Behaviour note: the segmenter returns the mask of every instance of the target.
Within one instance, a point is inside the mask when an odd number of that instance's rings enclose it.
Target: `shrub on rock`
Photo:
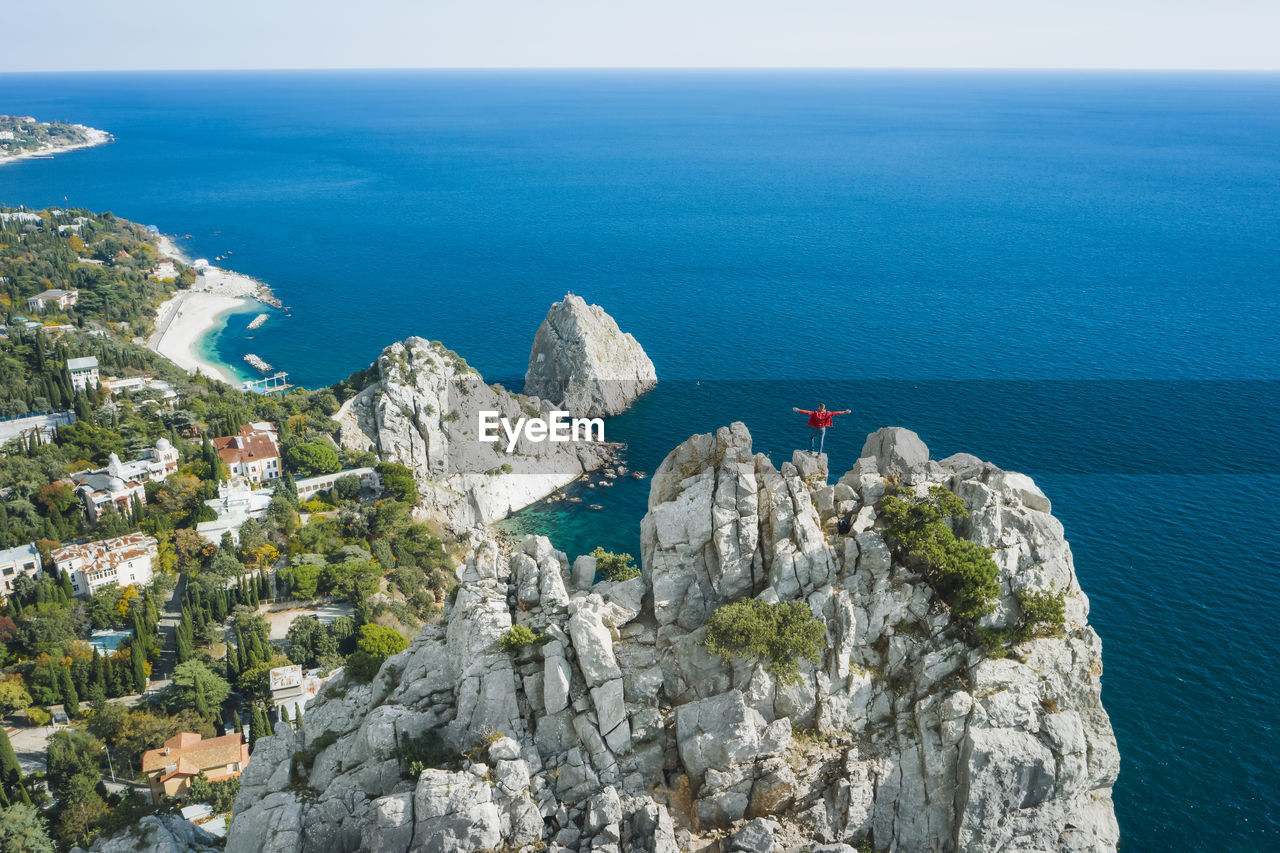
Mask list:
[[[971,541],[956,537],[948,523],[950,519],[967,519],[968,512],[960,498],[945,488],[934,485],[924,497],[900,491],[883,498],[877,507],[877,515],[885,521],[885,535],[896,559],[925,578],[958,619],[974,621],[991,612],[999,594],[999,570],[991,556],[990,550]]]
[[[400,633],[391,628],[372,624],[367,624],[361,627],[356,650],[347,660],[347,670],[353,678],[362,681],[370,681],[377,673],[383,662],[389,657],[407,648],[408,643]]]
[[[516,653],[527,646],[541,642],[546,639],[544,635],[537,634],[524,624],[517,624],[503,633],[499,639],[499,644],[503,650],[512,653]]]
[[[807,603],[794,601],[771,604],[758,598],[735,602],[718,608],[710,617],[703,642],[707,649],[725,659],[732,657],[755,657],[765,662],[765,670],[785,684],[799,679],[799,663],[802,658],[816,664],[820,663],[825,627],[822,622],[814,617]]]
[[[619,582],[630,580],[640,576],[641,570],[634,563],[634,559],[630,553],[615,553],[609,552],[598,546],[590,555],[596,560],[596,570],[604,580]]]

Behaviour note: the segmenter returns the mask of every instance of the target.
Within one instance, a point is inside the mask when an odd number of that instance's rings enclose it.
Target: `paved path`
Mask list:
[[[159,614],[158,627],[162,643],[159,660],[153,668],[152,677],[152,687],[162,681],[166,683],[176,664],[176,629],[181,620],[182,603],[186,584],[186,575],[181,574],[170,597]]]

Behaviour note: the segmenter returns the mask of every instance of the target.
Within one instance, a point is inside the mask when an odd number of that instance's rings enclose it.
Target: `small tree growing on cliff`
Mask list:
[[[708,650],[726,660],[732,657],[755,657],[764,661],[766,670],[785,684],[799,680],[799,660],[804,659],[816,664],[820,664],[825,628],[822,622],[814,617],[807,603],[796,601],[771,604],[758,598],[735,602],[718,608],[708,621],[706,634],[703,643]]]
[[[590,554],[596,560],[597,573],[607,581],[623,582],[640,576],[641,571],[634,563],[634,559],[630,553],[615,553],[609,552],[598,546]]]
[[[956,537],[948,523],[949,519],[967,519],[968,512],[960,498],[942,487],[933,486],[924,498],[908,492],[896,492],[883,498],[877,507],[877,515],[884,520],[886,538],[895,558],[909,568],[922,574],[959,620],[974,621],[991,612],[999,593],[999,570],[991,556],[990,550],[971,541]]]

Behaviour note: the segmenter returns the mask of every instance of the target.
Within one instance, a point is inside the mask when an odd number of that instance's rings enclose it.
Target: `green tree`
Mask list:
[[[59,668],[59,685],[65,712],[71,717],[78,717],[80,713],[79,702],[79,697],[74,684],[69,666],[64,666]]]
[[[315,666],[325,659],[336,658],[338,651],[337,641],[319,622],[315,617],[307,615],[295,618],[291,624],[286,637],[289,657],[294,662],[309,668]]]
[[[369,681],[376,675],[383,662],[389,657],[407,648],[407,640],[398,632],[388,627],[372,624],[366,624],[361,627],[356,650],[347,661],[347,670],[356,680]]]
[[[291,469],[306,477],[334,473],[342,469],[337,452],[330,443],[317,439],[295,444],[286,450],[286,461]]]
[[[825,625],[813,616],[807,603],[795,601],[772,604],[759,599],[749,599],[725,605],[717,609],[708,621],[704,644],[708,650],[727,660],[732,657],[753,657],[764,661],[766,670],[785,684],[799,679],[799,661],[805,659],[816,665],[821,662]]]
[[[206,664],[198,660],[190,660],[176,666],[171,681],[160,700],[162,706],[172,711],[191,709],[203,718],[210,719],[215,709],[220,709],[230,693],[230,687],[225,679],[216,673]]]
[[[419,494],[415,479],[412,471],[401,463],[389,462],[381,462],[376,465],[375,469],[381,479],[383,487],[397,500],[409,504],[416,504],[419,499]]]
[[[23,783],[23,776],[19,762],[4,727],[0,727],[0,796],[5,804],[20,802],[30,803],[29,795]]]
[[[45,827],[44,821],[38,810],[27,802],[12,805],[0,812],[0,853],[54,853],[55,847]]]
[[[0,680],[0,715],[8,715],[16,711],[24,710],[32,704],[32,698],[24,686],[20,678],[16,677],[7,677]]]
[[[949,521],[967,519],[968,512],[960,498],[943,487],[933,486],[924,497],[905,492],[897,492],[882,499],[877,507],[877,515],[884,520],[886,539],[896,559],[925,577],[941,600],[949,606],[957,618],[972,622],[992,612],[999,594],[999,570],[987,548],[953,534]]]
[[[130,645],[130,657],[133,692],[141,693],[146,690],[147,678],[146,660],[143,641],[136,635]]]
[[[62,729],[55,732],[48,741],[46,752],[46,781],[52,794],[59,799],[69,792],[74,778],[78,776],[89,776],[96,784],[100,777],[99,763],[104,744],[89,732],[73,729]]]
[[[641,571],[634,563],[632,555],[628,553],[614,553],[606,551],[601,547],[596,547],[590,555],[596,560],[597,571],[604,580],[618,582],[630,580],[640,576]]]

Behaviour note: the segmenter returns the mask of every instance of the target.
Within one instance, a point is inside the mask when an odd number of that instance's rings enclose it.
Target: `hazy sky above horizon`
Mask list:
[[[1280,3],[1272,0],[909,0],[896,3],[866,0],[488,0],[228,0],[212,3],[135,0],[125,5],[86,0],[10,4],[3,15],[9,36],[0,59],[2,71],[181,69],[515,67],[854,67],[1280,69]]]

